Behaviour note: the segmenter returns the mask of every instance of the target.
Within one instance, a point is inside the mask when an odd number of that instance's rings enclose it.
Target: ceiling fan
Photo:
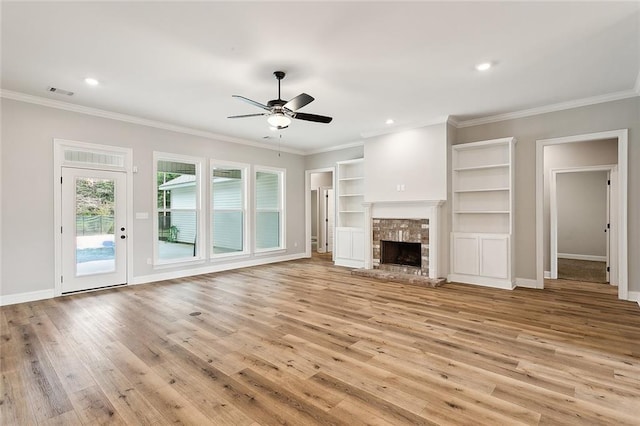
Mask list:
[[[268,116],[267,120],[270,125],[277,129],[283,129],[288,127],[292,118],[297,119],[321,123],[330,123],[333,117],[298,112],[299,109],[312,102],[315,98],[305,93],[303,93],[287,101],[281,99],[280,82],[285,76],[285,72],[276,70],[273,74],[278,81],[278,99],[271,100],[265,105],[255,101],[239,95],[232,95],[232,97],[237,98],[267,111],[262,113],[239,115],[231,116],[227,118],[240,118],[260,116]]]

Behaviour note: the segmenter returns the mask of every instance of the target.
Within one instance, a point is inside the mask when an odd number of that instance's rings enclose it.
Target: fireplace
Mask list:
[[[381,243],[380,264],[389,264],[421,268],[421,262],[422,258],[421,251],[421,244],[416,242],[416,243],[407,242],[389,241],[382,240]]]
[[[372,258],[373,268],[398,273],[423,276],[429,277],[429,219],[379,218],[373,217],[372,222]]]

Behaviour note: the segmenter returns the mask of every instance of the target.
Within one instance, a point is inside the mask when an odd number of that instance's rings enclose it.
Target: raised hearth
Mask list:
[[[429,287],[437,287],[442,286],[445,282],[445,278],[439,278],[435,279],[420,275],[402,273],[378,269],[355,269],[350,272],[353,275],[373,278],[382,280],[419,285]]]

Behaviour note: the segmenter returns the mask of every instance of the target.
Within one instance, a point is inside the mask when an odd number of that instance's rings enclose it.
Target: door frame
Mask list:
[[[61,183],[63,167],[124,172],[126,176],[126,193],[125,198],[126,204],[127,240],[126,272],[127,284],[133,282],[133,237],[134,233],[133,218],[133,184],[132,173],[136,170],[132,167],[133,149],[55,138],[53,142],[54,153],[53,182],[54,225],[53,229],[54,237],[54,297],[62,296],[62,236],[60,231],[62,226],[62,187]],[[111,158],[118,161],[118,164],[103,164],[96,162],[84,161],[79,157],[74,159],[64,156],[67,151],[71,152],[75,151],[80,152],[97,154],[103,158]]]
[[[617,160],[618,174],[618,197],[615,208],[619,225],[617,232],[609,238],[617,238],[618,272],[618,299],[629,300],[628,279],[628,206],[627,200],[628,194],[628,128],[610,131],[539,140],[536,141],[536,248],[536,288],[544,288],[544,146],[574,143],[605,139],[617,139],[618,156]]]
[[[311,228],[311,173],[317,173],[332,172],[332,185],[335,189],[335,180],[336,176],[335,167],[326,167],[324,168],[305,170],[305,257],[309,258],[312,256],[311,245],[311,235],[312,237]],[[335,225],[334,227],[334,243],[335,241]],[[335,249],[334,251],[331,253],[335,253]],[[335,218],[335,211],[334,216]]]
[[[334,226],[332,227],[335,228],[335,211],[331,211],[330,207],[334,205],[329,201],[330,197],[335,199],[335,193],[328,191],[333,191],[333,187],[321,186],[318,192],[318,223],[319,227],[318,234],[318,253],[324,253],[333,252],[333,245],[329,245],[330,236],[329,227],[329,221],[332,213]],[[323,245],[322,247],[322,251],[320,251],[320,240],[322,240]]]
[[[606,206],[607,221],[611,224],[611,229],[618,229],[617,216],[611,214],[610,195],[611,191],[616,191],[617,187],[617,181],[614,177],[614,171],[617,165],[599,165],[597,166],[569,167],[565,168],[555,168],[550,170],[549,188],[550,194],[550,279],[557,279],[558,233],[558,217],[557,186],[557,175],[561,174],[587,172],[606,172],[611,185],[607,188]],[[615,250],[611,251],[609,247],[611,236],[610,229],[607,236],[606,262],[612,271],[606,273],[608,280],[611,285],[617,285],[617,254]]]

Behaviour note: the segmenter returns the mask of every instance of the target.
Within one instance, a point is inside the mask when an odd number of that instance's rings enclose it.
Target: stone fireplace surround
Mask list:
[[[365,202],[365,235],[370,236],[365,241],[365,270],[374,270],[374,258],[379,263],[379,248],[376,256],[374,250],[374,220],[386,219],[407,220],[407,224],[413,231],[408,234],[403,232],[402,239],[409,238],[413,240],[408,242],[420,242],[424,245],[422,249],[423,256],[421,272],[417,275],[415,270],[407,274],[401,271],[395,271],[407,275],[427,277],[434,280],[438,280],[439,251],[438,247],[440,227],[440,209],[445,200],[426,200],[424,201],[393,201]],[[397,231],[405,229],[401,227],[395,230]],[[418,229],[421,236],[417,237]],[[413,241],[417,238],[421,241]]]
[[[407,274],[429,276],[429,219],[392,219],[378,218],[374,217],[372,220],[372,263],[373,269],[378,269]],[[387,241],[411,243],[420,243],[421,267],[402,265],[395,265],[385,264],[381,262],[382,248],[382,241]]]

